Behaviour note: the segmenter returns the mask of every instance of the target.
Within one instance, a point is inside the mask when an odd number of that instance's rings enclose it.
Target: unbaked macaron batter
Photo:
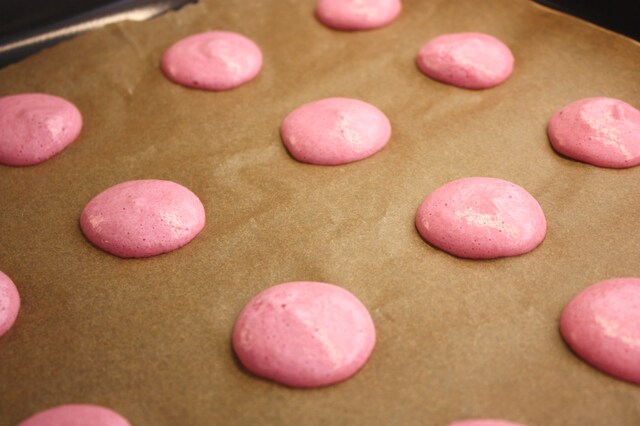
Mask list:
[[[0,337],[6,333],[14,324],[20,309],[21,300],[17,289],[12,280],[7,275],[0,271]]]
[[[374,106],[361,100],[346,98],[328,98],[302,105],[288,114],[281,125],[280,131],[283,142],[291,155],[298,161],[322,165],[339,165],[364,159],[381,150],[389,141],[391,134],[391,125],[385,114]]]
[[[640,278],[613,278],[595,284],[582,291],[567,305],[562,314],[560,322],[560,330],[564,339],[574,352],[585,361],[604,372],[631,383],[640,384]]]
[[[483,177],[471,177],[461,179],[445,184],[428,195],[419,208],[416,217],[416,226],[420,234],[427,242],[451,254],[465,258],[493,258],[519,255],[531,251],[542,242],[546,234],[546,220],[541,206],[525,189],[513,183],[499,179]]]
[[[504,82],[512,73],[514,65],[514,58],[512,52],[502,41],[488,34],[468,32],[441,35],[431,40],[422,46],[417,56],[416,61],[418,68],[426,75],[436,80],[462,88],[473,89],[484,89],[496,86]]]
[[[12,166],[25,166],[37,164],[46,161],[63,150],[79,136],[83,123],[81,113],[74,104],[60,97],[39,93],[30,93],[7,96],[0,98],[0,163]]]
[[[525,426],[524,424],[518,423],[503,420],[493,419],[468,419],[470,420],[455,421],[447,426]]]
[[[242,364],[250,371],[257,375],[289,386],[307,388],[324,386],[345,380],[355,374],[366,362],[375,346],[376,336],[374,324],[365,306],[352,294],[343,288],[327,283],[301,281],[281,284],[267,289],[255,296],[244,308],[237,319],[232,337],[233,347]]]
[[[329,27],[340,30],[365,30],[379,28],[387,25],[397,18],[401,11],[402,5],[400,0],[318,0],[316,7],[316,15],[320,22]]]
[[[18,424],[18,426],[130,426],[130,423],[123,417],[114,411],[107,408],[95,405],[85,404],[70,404],[55,407],[38,413]]]
[[[210,31],[193,35],[180,40],[171,46],[163,56],[161,64],[162,69],[167,78],[176,83],[188,87],[216,91],[233,89],[254,79],[260,71],[262,66],[262,53],[260,49],[252,40],[238,33],[223,31]]]
[[[555,113],[549,121],[547,130],[549,138],[554,149],[567,157],[602,167],[615,168],[625,168],[640,165],[640,110],[618,99],[601,97],[583,99],[572,103]]]
[[[178,249],[191,241],[205,226],[205,210],[199,198],[187,188],[174,182],[162,180],[136,180],[122,183],[109,188],[96,196],[85,206],[80,218],[81,228],[88,240],[98,247],[110,253],[124,258],[153,256]]]

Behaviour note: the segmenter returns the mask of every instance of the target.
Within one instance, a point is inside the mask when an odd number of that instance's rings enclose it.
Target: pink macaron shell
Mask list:
[[[543,241],[546,233],[546,220],[541,207],[534,197],[521,187],[510,182],[499,179],[482,177],[471,177],[449,182],[429,194],[419,208],[416,217],[416,227],[422,237],[431,244],[453,255],[464,258],[483,259],[520,255],[531,251]]]
[[[602,281],[587,288],[578,294],[566,307],[561,315],[560,330],[563,338],[575,353],[585,361],[600,370],[620,379],[640,385],[640,278],[614,278]]]
[[[503,420],[491,419],[470,419],[468,420],[456,421],[449,424],[448,426],[525,426],[524,424],[507,421]]]
[[[254,374],[288,386],[305,388],[326,386],[348,379],[364,366],[375,345],[376,335],[373,322],[365,306],[350,292],[334,285],[316,282],[291,282],[274,286],[258,294],[247,304],[238,317],[233,332],[232,341],[235,352],[243,365]]]
[[[83,404],[70,404],[55,407],[38,413],[18,424],[18,426],[130,426],[129,422],[119,414],[107,408],[95,405]]]
[[[389,141],[391,134],[391,125],[384,113],[374,106],[363,101],[346,98],[328,98],[306,104],[289,113],[282,123],[280,131],[283,142],[290,154],[298,161],[321,165],[339,165],[364,159],[381,150]]]
[[[51,95],[38,93],[29,93],[7,96],[0,98],[0,163],[12,166],[28,166],[44,162],[62,151],[78,137],[82,128],[82,115],[75,105],[63,98]]]
[[[416,61],[418,68],[426,75],[436,80],[462,88],[473,89],[484,89],[493,87],[502,83],[512,74],[514,63],[514,58],[510,50],[503,42],[492,36],[486,34],[469,32],[441,35],[431,40],[422,46],[417,56]]]
[[[252,40],[238,33],[223,31],[210,31],[193,35],[180,40],[171,46],[164,54],[161,63],[161,68],[168,79],[183,86],[206,90],[219,91],[232,89],[248,82],[256,77],[262,68],[262,53],[260,49]]]
[[[20,297],[17,289],[12,280],[7,275],[0,271],[0,337],[6,333],[14,324],[19,312],[21,303]]]
[[[136,180],[122,183],[109,188],[96,196],[88,203],[81,214],[80,223],[82,231],[91,243],[112,254],[125,258],[134,257],[148,257],[175,250],[189,243],[205,226],[205,213],[203,205],[197,196],[187,188],[174,182],[161,180]]]
[[[547,130],[550,141],[553,147],[557,152],[570,158],[601,167],[616,168],[627,168],[640,164],[640,110],[620,100],[606,97],[596,97],[579,100],[566,106],[554,114],[548,124]]]
[[[400,0],[319,0],[317,3],[315,13],[320,22],[331,28],[341,30],[365,30],[379,28],[389,24],[398,17],[402,9],[402,4]]]

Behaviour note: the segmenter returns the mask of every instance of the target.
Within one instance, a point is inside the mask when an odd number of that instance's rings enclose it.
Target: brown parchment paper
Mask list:
[[[502,418],[531,425],[640,425],[640,388],[600,373],[573,355],[557,333],[561,309],[579,290],[608,277],[640,276],[640,167],[626,170],[603,169],[562,158],[550,148],[544,129],[551,114],[569,102],[589,96],[611,96],[640,107],[640,44],[525,0],[405,0],[402,16],[385,29],[353,33],[332,31],[313,19],[313,1],[287,0],[255,1],[201,0],[199,4],[148,22],[115,25],[82,36],[0,71],[0,93],[45,92],[71,99],[84,114],[84,127],[80,139],[46,164],[23,168],[0,166],[0,268],[18,285],[23,305],[14,328],[0,340],[0,425],[12,425],[40,410],[63,403],[95,403],[113,408],[136,425],[353,425],[442,425],[463,418]],[[357,295],[371,311],[377,328],[378,344],[366,367],[349,381],[323,389],[296,391],[246,374],[232,354],[229,338],[236,315],[252,296],[271,285],[294,280],[315,280],[339,284]],[[510,180],[526,188],[543,206],[549,225],[544,244],[525,256],[489,261],[457,259],[422,242],[414,227],[414,214],[425,195],[448,181],[465,176],[491,176]],[[85,240],[77,223],[82,208],[97,193],[118,182],[142,178],[170,179],[191,188],[205,204],[208,225],[192,243],[173,253],[140,260],[123,260],[96,249]],[[279,140],[279,123],[288,112],[304,103],[333,95],[358,98],[382,108],[393,124],[393,138],[384,150],[363,162],[324,168],[294,161]],[[211,28],[238,31],[257,41],[264,53],[264,67],[256,80],[235,90],[217,93],[186,89],[168,82],[158,69],[161,55],[176,39]],[[467,91],[433,81],[418,72],[413,59],[422,44],[437,34],[475,30],[495,35],[511,47],[516,59],[515,73],[504,85],[485,91]]]

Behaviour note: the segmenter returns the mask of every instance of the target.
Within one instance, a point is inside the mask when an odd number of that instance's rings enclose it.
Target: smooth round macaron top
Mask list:
[[[255,296],[244,308],[237,319],[233,332],[232,341],[235,352],[243,365],[254,374],[289,386],[307,388],[324,386],[345,380],[353,375],[365,364],[375,345],[376,335],[373,322],[365,306],[352,294],[343,288],[327,283],[301,281],[285,283],[267,289]]]
[[[205,226],[205,210],[199,198],[187,188],[174,182],[162,180],[135,180],[122,183],[109,188],[96,196],[85,206],[80,218],[81,229],[91,243],[112,254],[122,257],[148,257],[175,250],[190,242]]]
[[[123,417],[114,411],[107,408],[95,405],[85,404],[70,404],[55,407],[38,413],[21,422],[18,426],[130,426],[130,423]]]
[[[428,195],[419,208],[416,217],[416,227],[422,237],[431,244],[457,257],[481,259],[520,255],[532,250],[542,242],[546,234],[546,221],[542,208],[533,196],[520,186],[501,179],[482,177],[472,177],[456,180],[445,184]]]
[[[257,76],[262,66],[262,53],[260,49],[252,40],[238,33],[223,31],[210,31],[193,35],[180,40],[167,49],[162,58],[161,67],[166,77],[172,81],[183,86],[207,90],[218,91],[232,89],[250,81]]]
[[[550,141],[553,147],[557,152],[570,158],[602,167],[615,168],[625,168],[640,165],[640,110],[618,99],[603,97],[594,97],[580,100],[567,105],[552,116],[548,124],[547,130]]]
[[[575,353],[585,361],[600,370],[620,379],[640,385],[640,278],[614,278],[599,282],[580,292],[565,308],[561,316],[560,329],[563,338]]]
[[[491,88],[504,82],[512,73],[514,64],[514,58],[510,50],[503,42],[488,34],[470,32],[441,35],[429,41],[421,47],[416,59],[417,66],[424,74],[436,80],[459,87],[470,89],[480,89]]]
[[[374,106],[361,100],[345,98],[327,98],[302,105],[288,114],[281,125],[280,131],[283,142],[290,154],[298,161],[321,165],[339,165],[364,159],[381,150],[389,141],[391,134],[391,125],[385,114]]]
[[[62,151],[79,136],[83,123],[81,113],[74,104],[60,97],[41,93],[29,93],[0,97],[0,163],[12,166],[25,166],[37,164],[45,161]]]
[[[524,424],[518,423],[503,420],[491,419],[468,419],[470,420],[455,421],[447,426],[525,426]]]
[[[316,7],[316,15],[320,22],[331,28],[341,30],[362,30],[373,29],[385,26],[397,18],[403,8],[400,0],[318,0]]]
[[[21,302],[18,291],[12,280],[7,275],[0,271],[0,337],[6,333],[14,324],[19,311]]]

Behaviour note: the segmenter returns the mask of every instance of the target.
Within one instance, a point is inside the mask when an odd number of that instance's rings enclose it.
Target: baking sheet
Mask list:
[[[352,33],[332,31],[313,19],[313,1],[203,1],[149,22],[118,24],[77,38],[0,71],[0,93],[45,92],[69,98],[83,112],[85,124],[80,139],[48,162],[28,168],[0,167],[0,268],[17,284],[24,304],[14,328],[0,340],[0,425],[13,425],[37,411],[63,403],[93,403],[111,407],[137,425],[292,424],[443,425],[462,418],[502,418],[531,425],[640,425],[640,387],[610,378],[582,362],[562,343],[557,324],[562,308],[578,291],[600,280],[617,276],[640,276],[640,217],[638,213],[640,168],[610,171],[556,156],[547,140],[544,127],[551,114],[569,102],[589,96],[611,96],[640,107],[640,44],[525,0],[406,0],[401,18],[382,30]],[[378,344],[366,367],[349,381],[320,390],[295,390],[253,377],[241,368],[231,353],[230,336],[236,315],[254,294],[274,284],[294,280],[315,280],[339,284],[357,295],[371,311],[378,333]],[[488,261],[459,260],[422,242],[413,225],[415,211],[426,194],[448,181],[465,176],[491,176],[509,180],[526,188],[542,205],[550,227],[543,245],[525,256]],[[208,225],[194,241],[178,251],[148,259],[120,259],[94,248],[84,239],[77,222],[82,208],[97,192],[122,181],[142,178],[169,179],[189,187],[203,200]],[[279,140],[278,126],[285,115],[300,104],[329,96],[355,97],[376,105],[388,115],[393,126],[393,138],[384,150],[364,161],[336,167],[314,166],[293,161]],[[170,44],[186,35],[210,29],[233,30],[251,37],[264,50],[264,68],[256,80],[233,91],[214,93],[187,89],[168,82],[158,68],[161,55]],[[515,52],[515,73],[504,85],[485,91],[463,90],[432,81],[418,72],[413,59],[422,43],[439,34],[460,31],[485,31],[503,40]]]

